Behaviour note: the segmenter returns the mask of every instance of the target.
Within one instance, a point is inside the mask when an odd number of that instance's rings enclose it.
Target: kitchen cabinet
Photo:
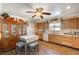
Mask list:
[[[10,25],[10,20],[12,19],[3,19],[1,23],[2,23],[1,32],[1,38],[2,46],[3,50],[7,50],[9,47],[10,49],[9,45],[10,39],[11,41],[10,32],[11,34]]]
[[[1,38],[1,18],[0,20],[0,51],[2,50],[2,46],[1,43],[2,45]]]
[[[27,34],[26,31],[26,23],[23,23],[22,26],[22,35],[26,35]]]
[[[43,40],[43,32],[39,31],[36,33],[38,35],[40,40]]]
[[[48,37],[48,41],[51,42],[61,44],[67,46],[68,46],[79,49],[79,37],[68,36],[64,35],[57,35],[49,34]]]
[[[0,38],[0,51],[2,51],[2,43]]]
[[[71,40],[71,36],[61,36],[62,40],[62,43],[61,44],[69,46],[72,46]]]
[[[37,26],[38,29],[47,29],[48,27],[48,23],[46,22],[41,22],[43,23],[38,23]]]
[[[52,42],[54,41],[53,37],[55,37],[51,34],[48,34],[48,38],[49,40],[47,41]]]
[[[78,18],[73,18],[69,19],[64,19],[61,21],[62,25],[62,29],[77,29],[78,27]]]
[[[18,38],[17,29],[18,29],[17,26],[17,21],[13,19],[11,22],[11,34],[10,32],[11,36],[11,40],[16,40]]]
[[[78,19],[78,30],[79,28],[79,17]]]
[[[61,40],[62,40],[60,35],[56,35],[50,34],[48,35],[49,41],[49,42],[60,43],[61,45]]]
[[[0,52],[6,51],[11,49],[15,48],[16,43],[19,41],[19,36],[22,35],[26,35],[26,33],[24,33],[26,29],[25,26],[27,24],[23,23],[25,22],[17,21],[17,19],[12,18],[9,18],[5,19],[1,19],[0,22],[0,49],[1,51]],[[19,31],[22,32],[20,34],[18,33],[19,29],[24,29]],[[22,25],[23,25],[23,26],[22,27]],[[19,28],[19,26],[20,26],[20,27]]]
[[[72,47],[78,48],[79,50],[79,37],[72,37],[71,42],[72,43]]]
[[[35,30],[36,28],[36,33],[39,37],[40,40],[43,40],[43,36],[45,28],[46,29],[48,29],[48,23],[46,22],[41,22],[43,23],[38,23],[34,26],[36,26]]]
[[[13,50],[16,46],[16,44],[19,40],[16,39],[16,40],[11,41],[11,47]]]

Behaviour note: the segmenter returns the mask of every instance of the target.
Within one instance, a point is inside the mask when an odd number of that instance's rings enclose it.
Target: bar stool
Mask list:
[[[21,37],[19,41],[25,43],[26,43],[26,40],[22,38]]]
[[[38,53],[38,42],[34,42],[32,43],[31,43],[28,45],[29,49],[29,51],[30,55],[34,55]]]
[[[25,43],[21,42],[17,42],[19,43],[16,43],[16,54],[21,55],[25,54]]]

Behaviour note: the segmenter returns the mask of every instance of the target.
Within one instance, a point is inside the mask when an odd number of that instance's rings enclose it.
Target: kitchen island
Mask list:
[[[28,52],[28,48],[29,44],[34,43],[36,43],[38,41],[39,37],[36,35],[26,35],[18,37],[20,38],[20,41],[25,43],[25,54],[29,54],[26,52]]]

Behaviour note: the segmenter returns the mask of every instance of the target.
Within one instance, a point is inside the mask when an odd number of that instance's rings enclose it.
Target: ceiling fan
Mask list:
[[[43,8],[36,8],[34,13],[34,11],[26,11],[26,13],[33,13],[35,14],[31,17],[34,18],[36,16],[42,17],[40,18],[43,19],[44,18],[43,15],[51,15],[51,13],[47,12],[43,12]]]

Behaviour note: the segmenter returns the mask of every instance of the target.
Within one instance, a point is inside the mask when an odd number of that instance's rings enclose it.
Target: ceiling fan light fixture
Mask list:
[[[43,14],[39,12],[36,13],[37,16],[41,16]]]

